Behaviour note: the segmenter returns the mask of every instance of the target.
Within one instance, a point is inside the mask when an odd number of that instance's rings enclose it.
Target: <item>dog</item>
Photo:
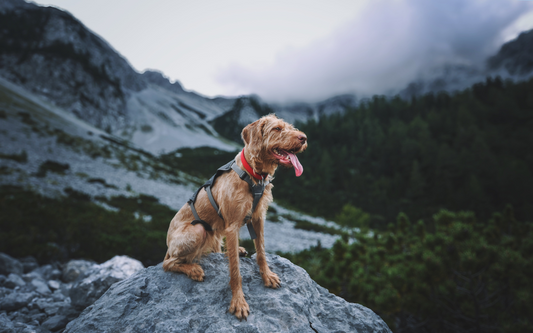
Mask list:
[[[213,197],[219,207],[218,213],[212,205],[205,190],[199,190],[194,207],[203,221],[194,225],[190,223],[195,219],[190,204],[186,204],[179,210],[170,223],[167,235],[167,251],[163,264],[163,270],[186,274],[190,278],[197,281],[204,281],[204,271],[196,261],[204,254],[221,251],[222,240],[225,236],[226,253],[229,261],[230,287],[233,294],[228,311],[241,320],[247,318],[250,311],[242,290],[242,280],[239,268],[239,256],[245,253],[245,249],[239,246],[239,229],[251,218],[251,223],[257,235],[254,241],[257,262],[265,287],[276,288],[281,286],[279,277],[268,266],[265,255],[264,236],[264,222],[269,204],[273,201],[271,181],[278,166],[293,167],[297,177],[302,174],[303,168],[295,155],[307,149],[307,136],[292,125],[272,114],[263,117],[245,127],[242,131],[241,136],[245,144],[244,149],[237,154],[234,161],[240,169],[246,170],[246,163],[249,168],[247,173],[254,183],[266,184],[263,194],[257,205],[256,209],[252,211],[253,199],[250,185],[241,179],[237,173],[231,170],[220,175],[215,181],[211,189]]]

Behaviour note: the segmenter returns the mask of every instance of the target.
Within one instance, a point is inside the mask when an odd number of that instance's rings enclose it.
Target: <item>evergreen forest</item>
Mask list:
[[[453,211],[467,210],[486,220],[495,211],[501,211],[510,203],[521,220],[533,221],[533,80],[517,83],[489,77],[485,82],[477,84],[464,91],[452,94],[445,93],[429,94],[407,101],[398,97],[392,98],[377,96],[362,102],[359,107],[303,124],[296,124],[309,137],[309,148],[298,156],[304,168],[303,176],[296,179],[291,169],[278,172],[274,192],[276,200],[307,213],[334,218],[346,204],[369,214],[368,222],[374,228],[383,228],[402,211],[415,220],[421,219],[432,224],[431,216],[443,208]]]

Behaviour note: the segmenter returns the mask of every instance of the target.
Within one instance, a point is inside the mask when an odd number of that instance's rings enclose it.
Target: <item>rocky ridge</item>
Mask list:
[[[227,259],[223,253],[207,255],[200,263],[206,274],[204,282],[195,282],[184,275],[163,271],[161,264],[144,269],[129,278],[115,284],[96,302],[84,310],[80,317],[68,324],[65,333],[98,332],[354,332],[391,332],[386,324],[372,311],[358,304],[349,303],[316,284],[303,269],[278,256],[267,254],[267,258],[270,268],[279,275],[282,281],[282,287],[278,289],[264,288],[255,258],[241,258],[240,265],[244,293],[251,310],[247,321],[240,321],[227,312],[231,297]]]

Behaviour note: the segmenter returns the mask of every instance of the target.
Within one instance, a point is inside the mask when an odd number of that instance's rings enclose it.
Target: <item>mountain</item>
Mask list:
[[[135,71],[126,60],[104,40],[92,32],[70,14],[55,8],[38,6],[21,0],[5,0],[0,3],[0,77],[46,99],[51,103],[91,125],[130,142],[134,145],[155,154],[170,152],[180,148],[208,146],[228,151],[238,149],[241,128],[265,114],[274,113],[290,122],[305,122],[311,119],[318,120],[321,116],[344,112],[347,107],[356,107],[359,101],[355,95],[339,95],[317,103],[303,103],[275,104],[263,101],[257,96],[224,97],[210,98],[185,90],[179,82],[172,82],[160,72],[149,70],[141,74]],[[459,91],[483,80],[488,76],[500,76],[517,80],[529,77],[533,72],[532,31],[522,34],[516,39],[505,44],[498,53],[479,66],[449,64],[432,69],[400,91],[399,96],[408,99],[428,92]]]
[[[533,30],[523,32],[515,39],[506,43],[502,46],[497,54],[489,58],[487,64],[490,69],[495,70],[505,69],[510,75],[525,76],[531,75],[533,71]]]
[[[0,3],[0,76],[9,81],[45,98],[50,102],[92,125],[117,136],[153,153],[169,152],[182,147],[209,146],[225,150],[233,150],[239,147],[220,136],[211,124],[214,119],[239,108],[241,98],[209,98],[184,90],[179,82],[171,82],[162,73],[155,71],[136,72],[126,60],[104,40],[91,31],[69,13],[55,8],[38,6],[21,0],[5,0]],[[271,110],[290,121],[305,121],[322,113],[343,112],[343,102],[355,98],[340,96],[324,102],[312,104],[273,105]],[[231,126],[241,127],[257,117],[250,116]],[[256,99],[250,96],[243,99]]]
[[[306,122],[311,119],[318,120],[321,116],[325,116],[337,113],[343,113],[348,108],[357,106],[358,101],[355,95],[346,94],[333,97],[323,101],[315,103],[302,103],[279,104],[267,103],[263,101],[257,96],[245,96],[238,98],[230,110],[214,119],[211,123],[218,132],[225,137],[237,142],[241,142],[240,133],[240,129],[246,125],[269,113],[274,113],[279,117],[291,123]]]
[[[533,30],[522,33],[516,38],[502,45],[498,53],[490,57],[484,63],[469,65],[447,64],[431,69],[412,82],[398,93],[403,98],[408,99],[431,92],[436,93],[443,91],[448,92],[454,92],[463,90],[471,86],[476,83],[484,82],[487,77],[494,77],[498,76],[504,79],[509,79],[515,81],[523,81],[533,76]]]
[[[209,176],[192,176],[180,160],[173,164],[168,162],[169,157],[163,158],[143,150],[78,118],[40,96],[0,78],[0,205],[25,191],[20,202],[11,202],[12,213],[0,214],[0,252],[6,252],[13,256],[26,256],[10,252],[20,250],[19,246],[10,246],[6,238],[12,228],[16,229],[29,222],[28,229],[35,230],[25,236],[40,235],[31,241],[33,250],[41,244],[46,248],[51,244],[56,248],[64,249],[63,238],[56,235],[62,232],[55,227],[58,222],[40,213],[42,209],[51,214],[59,213],[63,219],[71,201],[92,205],[97,217],[115,212],[125,215],[124,223],[135,225],[136,221],[150,224],[163,236],[152,246],[165,247],[164,239],[168,225],[175,212],[185,204],[192,193],[222,164],[233,158],[234,154],[212,149],[211,155],[212,159],[224,153],[222,162],[215,161],[215,165],[208,169]],[[265,222],[266,248],[270,251],[299,251],[315,245],[319,242],[326,247],[330,247],[339,236],[309,231],[309,224],[321,227],[332,227],[335,223],[294,212],[273,203]],[[66,222],[71,234],[87,216],[87,212],[78,212],[74,210]],[[162,213],[143,210],[141,202],[153,202],[166,206]],[[52,198],[50,202],[26,206],[34,195]],[[116,204],[126,200],[134,200],[134,205],[130,207]],[[73,246],[61,251],[67,255],[79,247]],[[167,248],[162,248],[154,260],[160,260]],[[35,214],[40,222],[23,218]],[[240,239],[249,239],[247,232],[243,229]],[[303,222],[307,224],[307,230],[296,225]],[[18,242],[16,237],[10,237],[9,242]],[[43,251],[41,255],[47,257],[50,251]],[[111,235],[116,229],[104,231]],[[107,221],[106,225],[112,226],[114,221]],[[24,251],[31,251],[30,247],[22,247]],[[42,233],[34,228],[44,227]]]
[[[147,150],[155,153],[185,146],[193,147],[206,145],[226,150],[236,149],[235,145],[224,140],[212,129],[208,122],[212,118],[225,112],[223,108],[232,103],[222,99],[212,100],[184,90],[179,83],[171,83],[161,73],[150,71],[141,74],[135,71],[126,60],[105,41],[93,33],[69,13],[50,7],[43,7],[20,0],[5,0],[0,3],[0,76],[34,93],[44,97],[50,102],[92,125],[126,139]]]

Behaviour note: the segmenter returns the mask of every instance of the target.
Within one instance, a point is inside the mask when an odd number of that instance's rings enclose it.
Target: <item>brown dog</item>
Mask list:
[[[168,249],[163,264],[164,270],[182,273],[197,281],[204,281],[204,271],[196,262],[204,253],[221,252],[222,237],[226,237],[226,246],[230,272],[230,286],[233,293],[229,311],[240,319],[246,319],[249,313],[249,307],[244,297],[239,266],[239,254],[245,250],[239,247],[239,229],[245,224],[245,219],[251,215],[251,222],[257,234],[255,245],[259,269],[266,287],[276,288],[280,287],[280,278],[270,270],[266,262],[263,229],[267,209],[272,200],[272,184],[268,184],[254,212],[251,212],[253,204],[253,197],[248,183],[239,178],[236,172],[231,170],[217,177],[211,190],[214,198],[219,207],[223,220],[217,213],[208,199],[206,191],[201,189],[197,197],[195,207],[199,215],[213,230],[207,232],[202,224],[191,225],[194,217],[189,204],[185,204],[171,221],[167,236]],[[304,171],[295,154],[302,152],[307,148],[307,136],[274,115],[268,115],[246,126],[241,135],[246,147],[235,158],[236,165],[245,171],[245,166],[241,161],[241,153],[253,171],[248,173],[254,182],[259,181],[252,176],[263,177],[265,181],[270,180],[279,165],[294,167],[297,177]]]

